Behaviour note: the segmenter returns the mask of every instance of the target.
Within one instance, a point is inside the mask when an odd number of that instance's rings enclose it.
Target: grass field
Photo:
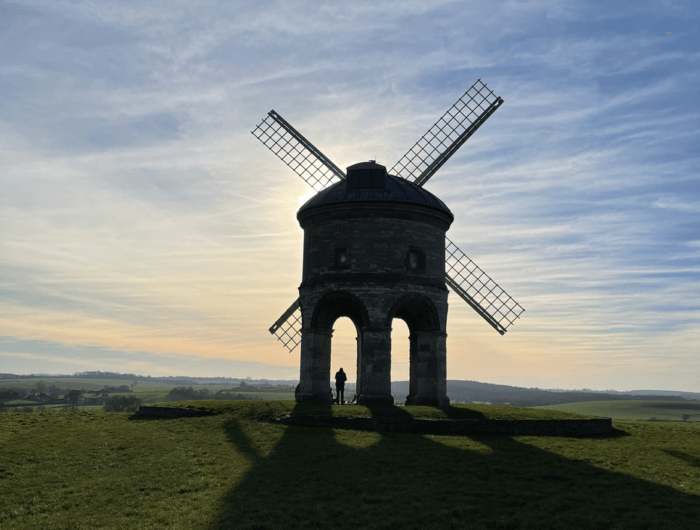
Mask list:
[[[290,401],[179,402],[173,405],[195,404],[215,410],[217,415],[167,420],[147,420],[123,413],[0,414],[0,529],[156,529],[378,528],[570,529],[697,529],[700,516],[700,424],[614,421],[615,433],[587,438],[408,435],[278,426],[260,421],[292,412],[367,415],[379,413],[363,407],[303,406]],[[392,413],[426,417],[562,418],[575,416],[561,411],[480,405],[438,409],[426,407],[395,407]]]
[[[595,401],[593,402],[582,402],[549,406],[531,407],[537,409],[553,410],[587,415],[609,417],[613,419],[628,420],[647,420],[651,419],[683,421],[683,414],[690,414],[689,422],[700,422],[700,403],[683,401],[672,402],[666,401]]]

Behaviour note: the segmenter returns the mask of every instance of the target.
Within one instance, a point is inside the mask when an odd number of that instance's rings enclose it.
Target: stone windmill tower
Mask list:
[[[303,272],[299,297],[269,330],[291,351],[301,343],[301,368],[297,402],[330,403],[331,340],[334,322],[343,315],[351,319],[357,330],[357,392],[359,404],[391,404],[391,323],[394,318],[404,319],[410,331],[410,377],[407,404],[446,405],[446,329],[448,286],[502,335],[525,310],[451,242],[445,235],[455,217],[446,205],[422,186],[502,103],[479,79],[387,173],[386,167],[371,161],[351,165],[343,172],[273,110],[252,133],[318,192],[296,214],[304,233]]]

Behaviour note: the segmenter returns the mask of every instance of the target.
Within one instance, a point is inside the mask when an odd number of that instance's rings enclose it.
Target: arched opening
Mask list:
[[[411,379],[411,331],[405,321],[400,318],[395,318],[391,323],[391,393],[394,397],[394,403],[404,403],[409,393],[409,383]]]
[[[335,388],[334,379],[336,372],[342,367],[347,377],[347,381],[345,385],[345,401],[349,403],[355,393],[358,358],[358,348],[359,334],[354,322],[348,317],[342,316],[337,319],[333,325],[333,332],[331,342],[331,359],[330,382],[332,387]]]
[[[410,357],[411,353],[410,340],[410,331],[406,322],[400,318],[393,318],[391,325],[392,329],[391,334],[391,370],[392,394],[396,403],[404,403],[409,393],[410,369]]]
[[[393,325],[399,319],[404,321],[409,331],[409,373],[407,395],[404,402],[408,405],[441,405],[448,402],[445,396],[446,373],[444,339],[446,335],[442,330],[439,315],[433,302],[427,296],[416,294],[409,294],[402,297],[395,302],[388,315],[388,321]],[[392,359],[400,359],[401,355],[392,355]]]
[[[335,374],[342,365],[347,375],[345,402],[352,399],[352,395],[360,390],[362,376],[357,374],[357,367],[363,339],[364,329],[369,321],[367,311],[362,301],[355,295],[349,292],[337,291],[325,294],[314,306],[309,325],[304,327],[302,334],[301,357],[301,378],[296,400],[324,404],[330,404],[336,395],[330,392],[335,387]],[[351,391],[349,382],[354,383],[355,387]]]

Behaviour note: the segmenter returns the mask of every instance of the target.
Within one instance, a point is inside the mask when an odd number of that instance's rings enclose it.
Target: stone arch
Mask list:
[[[411,332],[418,331],[441,331],[441,325],[440,317],[433,301],[427,296],[413,293],[404,295],[397,299],[392,305],[387,315],[385,327],[389,328],[394,318],[400,318],[406,322]]]
[[[369,315],[364,303],[358,296],[346,291],[333,291],[322,296],[315,306],[312,315],[311,321],[309,327],[315,330],[322,331],[330,330],[334,322],[339,318],[344,316],[349,318],[355,325],[358,331],[364,327],[369,325]]]
[[[327,292],[308,308],[311,314],[308,325],[304,325],[302,332],[301,357],[301,378],[297,400],[315,403],[331,403],[332,399],[330,392],[331,384],[331,364],[333,325],[339,317],[348,317],[354,324],[357,334],[357,354],[358,372],[356,384],[359,389],[361,382],[361,356],[364,332],[369,326],[369,314],[364,301],[354,294],[343,290]]]
[[[387,315],[386,326],[390,327],[394,318],[399,318],[405,321],[409,329],[410,350],[409,355],[409,394],[406,400],[406,405],[424,405],[443,406],[449,404],[449,400],[446,396],[446,336],[443,325],[445,318],[440,319],[440,314],[434,303],[428,296],[413,293],[404,295],[395,301]]]

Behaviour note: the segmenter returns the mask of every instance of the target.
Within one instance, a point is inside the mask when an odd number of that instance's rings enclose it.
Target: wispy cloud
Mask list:
[[[297,363],[266,331],[298,294],[303,236],[294,216],[307,186],[248,133],[273,107],[340,166],[375,157],[390,167],[479,76],[507,102],[426,186],[456,213],[449,237],[528,309],[506,337],[498,336],[454,296],[450,296],[449,377],[554,387],[610,387],[649,386],[697,390],[697,354],[700,205],[700,107],[696,97],[700,54],[690,2],[625,2],[619,7],[557,1],[461,2],[291,2],[233,3],[141,2],[95,3],[29,0],[3,7],[0,68],[0,275],[0,332],[13,341],[0,355],[8,371],[41,371],[48,364],[79,370],[93,362],[137,367],[129,351],[149,356],[143,371],[158,372],[158,359],[175,370],[228,358],[231,375],[248,361],[252,376]],[[345,365],[351,366],[354,336],[342,325],[336,341]],[[396,375],[407,370],[406,360],[396,356]],[[73,364],[67,349],[83,348]]]

